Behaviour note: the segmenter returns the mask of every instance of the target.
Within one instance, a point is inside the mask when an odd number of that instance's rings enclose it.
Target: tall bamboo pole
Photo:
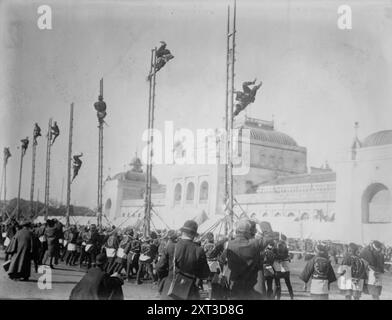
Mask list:
[[[98,166],[98,187],[97,208],[98,209],[97,216],[97,222],[98,226],[102,226],[102,199],[103,177],[103,123],[104,123],[103,119],[99,119],[99,145]],[[100,81],[100,95],[103,100],[103,77]]]
[[[146,182],[145,205],[145,209],[143,229],[143,233],[145,237],[150,234],[151,212],[151,192],[152,170],[153,141],[153,128],[154,118],[155,96],[156,72],[155,65],[156,67],[156,47],[151,52],[151,59],[150,76],[153,71],[153,76],[149,80],[149,102],[148,125],[148,135],[147,158]]]
[[[72,145],[73,125],[73,121],[74,103],[71,103],[70,108],[70,115],[69,136],[68,154],[67,175],[67,189],[66,210],[66,226],[69,227],[70,221],[70,209],[71,189],[71,171],[72,151]]]
[[[34,196],[35,180],[35,176],[36,158],[36,154],[37,142],[35,137],[34,136],[35,132],[33,130],[33,137],[32,156],[32,171],[31,180],[30,199],[30,204],[31,216],[33,216],[34,212]]]
[[[44,213],[45,221],[47,220],[49,212],[49,204],[50,184],[50,165],[51,145],[51,139],[52,137],[51,132],[52,122],[52,118],[50,118],[49,121],[48,125],[47,142],[46,165],[45,188],[44,205]]]
[[[21,193],[22,175],[23,165],[24,151],[22,146],[21,148],[20,165],[19,172],[19,176],[18,193],[16,209],[16,218],[18,222],[20,219],[20,199]]]

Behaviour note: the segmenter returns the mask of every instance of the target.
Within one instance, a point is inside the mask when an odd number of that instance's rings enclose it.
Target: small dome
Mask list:
[[[384,145],[392,144],[392,130],[382,130],[384,131],[379,131],[370,135],[364,139],[362,143],[362,147],[370,147]]]
[[[288,135],[284,133],[274,130],[267,130],[259,128],[251,128],[250,130],[250,134],[251,138],[262,142],[266,142],[284,145],[293,146],[298,146],[298,145],[294,139]]]

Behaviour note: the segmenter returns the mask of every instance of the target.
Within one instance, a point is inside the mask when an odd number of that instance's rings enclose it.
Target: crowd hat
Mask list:
[[[247,219],[241,219],[237,224],[236,229],[236,233],[244,233],[251,234],[252,228],[252,227],[249,220]]]
[[[167,234],[167,238],[173,240],[175,240],[178,236],[177,232],[174,230],[169,230]]]
[[[191,220],[189,220],[185,222],[183,226],[180,230],[182,232],[188,233],[196,236],[198,235],[197,231],[198,227],[198,225],[195,221]]]
[[[317,246],[316,244],[315,250],[318,254],[320,252],[322,253],[326,253],[327,251],[327,247],[323,244],[318,244]]]
[[[375,249],[380,250],[382,249],[382,243],[376,240],[372,242],[372,244]]]

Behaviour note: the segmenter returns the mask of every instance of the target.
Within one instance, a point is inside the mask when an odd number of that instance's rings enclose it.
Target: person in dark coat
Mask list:
[[[94,266],[96,258],[96,257],[100,250],[101,242],[100,244],[101,240],[100,235],[95,224],[92,224],[89,231],[87,235],[85,251],[87,255],[87,261],[88,263],[87,268],[90,268],[93,263]]]
[[[30,229],[31,226],[28,222],[23,224],[21,229],[15,234],[14,239],[15,239],[13,253],[10,266],[8,272],[9,277],[14,280],[21,279],[25,281],[28,281],[31,271],[31,262],[33,250],[33,237],[32,233]]]
[[[162,249],[162,253],[157,263],[156,268],[158,279],[158,291],[160,295],[162,291],[165,281],[165,280],[169,273],[169,269],[172,268],[172,264],[174,253],[174,249],[177,242],[178,236],[176,230],[169,230],[167,234],[168,239],[166,243],[164,248]]]
[[[17,221],[13,219],[6,227],[6,239],[7,241],[5,247],[6,245],[5,256],[5,261],[9,260],[12,254],[11,253],[12,250],[9,250],[12,248],[11,243],[19,227]]]
[[[277,284],[277,279],[275,271],[273,267],[274,262],[276,258],[276,253],[274,249],[274,242],[270,241],[264,251],[263,258],[264,261],[263,266],[264,277],[263,280],[265,281],[266,285],[266,296],[268,300],[273,300],[276,294],[276,292],[274,292],[273,285],[275,280],[275,288],[278,288],[279,284],[278,282]]]
[[[355,300],[359,300],[363,289],[364,281],[366,280],[367,276],[366,268],[367,266],[364,260],[359,257],[359,250],[358,246],[354,243],[349,243],[347,251],[342,260],[341,266],[339,267],[338,272],[340,277],[340,287],[341,293],[345,295],[346,300],[351,300],[352,298]],[[350,271],[348,276],[349,278],[345,280],[346,273],[348,269]]]
[[[157,248],[153,243],[152,239],[148,238],[146,238],[141,245],[141,253],[139,257],[139,266],[136,277],[136,283],[139,285],[143,283],[141,279],[142,275],[143,274],[148,273],[148,274],[153,281],[154,282],[156,282],[156,277],[153,272],[153,261],[157,252]]]
[[[37,231],[37,235],[40,242],[39,249],[39,253],[38,264],[41,265],[42,265],[46,254],[47,249],[48,249],[47,245],[47,241],[45,236],[45,232],[47,225],[47,223],[46,223],[39,226]]]
[[[116,229],[114,229],[107,239],[104,246],[106,254],[108,260],[105,266],[105,271],[112,275],[113,272],[113,268],[116,257],[116,253],[119,246],[119,237]]]
[[[275,258],[273,266],[276,273],[275,275],[277,288],[276,293],[276,298],[280,301],[281,293],[281,288],[280,279],[284,279],[286,285],[291,299],[294,300],[294,295],[292,285],[290,279],[289,263],[290,261],[289,255],[289,251],[285,242],[283,241],[279,241],[276,246],[275,253]]]
[[[299,277],[306,285],[309,281],[311,282],[310,293],[312,300],[328,300],[329,298],[330,284],[336,281],[337,279],[328,256],[328,250],[326,246],[320,244],[316,246],[316,256],[309,260],[306,265]]]
[[[59,237],[58,229],[54,220],[47,220],[47,228],[46,226],[44,235],[46,239],[48,248],[46,253],[46,257],[44,259],[44,263],[46,263],[47,259],[48,258],[49,258],[49,262],[50,268],[54,269],[53,263],[58,253],[59,241]]]
[[[67,233],[66,239],[67,241],[66,248],[66,252],[65,259],[66,265],[71,265],[71,266],[76,264],[77,256],[76,245],[78,237],[78,232],[76,228],[76,226],[71,226]]]
[[[35,226],[32,230],[33,241],[32,256],[32,260],[34,263],[34,268],[36,273],[38,272],[39,260],[39,256],[41,243],[40,243],[38,235],[38,226]]]
[[[124,300],[124,297],[122,289],[123,281],[117,274],[110,275],[103,270],[107,260],[106,256],[103,254],[99,254],[96,258],[96,265],[90,268],[86,274],[76,285],[72,290],[70,296],[70,300]]]
[[[164,281],[161,293],[161,300],[167,300],[174,299],[167,294],[174,276],[173,271],[173,262],[175,262],[175,272],[176,276],[181,273],[194,277],[194,282],[187,298],[187,300],[196,300],[200,299],[198,284],[198,281],[208,278],[210,271],[203,248],[199,246],[194,242],[194,238],[198,235],[197,232],[198,226],[196,222],[192,220],[188,220],[180,230],[182,234],[176,245],[167,246],[167,250],[168,254],[163,255],[157,266],[157,273],[162,275],[167,270],[167,276]]]
[[[132,281],[131,280],[132,275],[136,274],[136,273],[139,268],[139,260],[141,249],[141,243],[139,239],[139,236],[136,234],[134,239],[132,239],[130,245],[130,249],[127,255],[127,275],[128,281]]]
[[[378,241],[374,241],[360,252],[360,257],[367,262],[368,278],[365,282],[364,289],[364,293],[370,294],[374,300],[379,300],[382,290],[382,278],[381,276],[384,272],[384,256],[382,252],[382,244]]]
[[[226,258],[228,267],[230,270],[230,276],[229,280],[231,293],[231,299],[241,299],[254,300],[261,299],[262,295],[253,288],[257,283],[259,271],[262,271],[262,264],[263,266],[262,256],[263,244],[262,239],[253,239],[253,224],[247,219],[243,219],[238,222],[236,229],[236,235],[234,240],[230,240],[226,249],[222,255]]]

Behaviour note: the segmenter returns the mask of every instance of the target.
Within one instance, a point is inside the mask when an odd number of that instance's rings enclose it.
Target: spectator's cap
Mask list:
[[[96,265],[103,265],[107,262],[107,258],[105,254],[99,254],[96,258]]]
[[[151,239],[157,239],[158,237],[156,232],[152,231],[150,235]]]
[[[236,233],[239,234],[245,234],[243,233],[251,234],[251,230],[252,226],[251,225],[250,220],[246,219],[241,219],[237,224],[236,229]]]
[[[175,240],[178,236],[177,232],[174,230],[169,230],[167,233],[167,238],[173,240]]]
[[[372,242],[373,247],[377,250],[381,250],[382,248],[382,243],[376,240]]]
[[[267,244],[266,248],[270,250],[274,249],[273,248],[273,242],[271,241],[270,240]]]
[[[260,228],[263,233],[268,233],[273,232],[272,228],[270,223],[266,221],[263,221],[259,223]]]
[[[327,247],[323,244],[319,244],[315,246],[315,249],[316,253],[326,253],[327,251]]]
[[[349,243],[348,247],[353,251],[355,252],[358,251],[359,248],[357,247],[359,246],[354,243]]]
[[[214,234],[212,232],[208,232],[206,235],[206,239],[209,240],[214,240]]]
[[[198,225],[195,221],[191,220],[187,220],[184,224],[182,228],[179,230],[182,232],[187,233],[191,235],[196,236],[198,235],[197,231],[198,227]]]
[[[284,234],[280,233],[280,239],[284,241],[287,241],[287,238]]]

